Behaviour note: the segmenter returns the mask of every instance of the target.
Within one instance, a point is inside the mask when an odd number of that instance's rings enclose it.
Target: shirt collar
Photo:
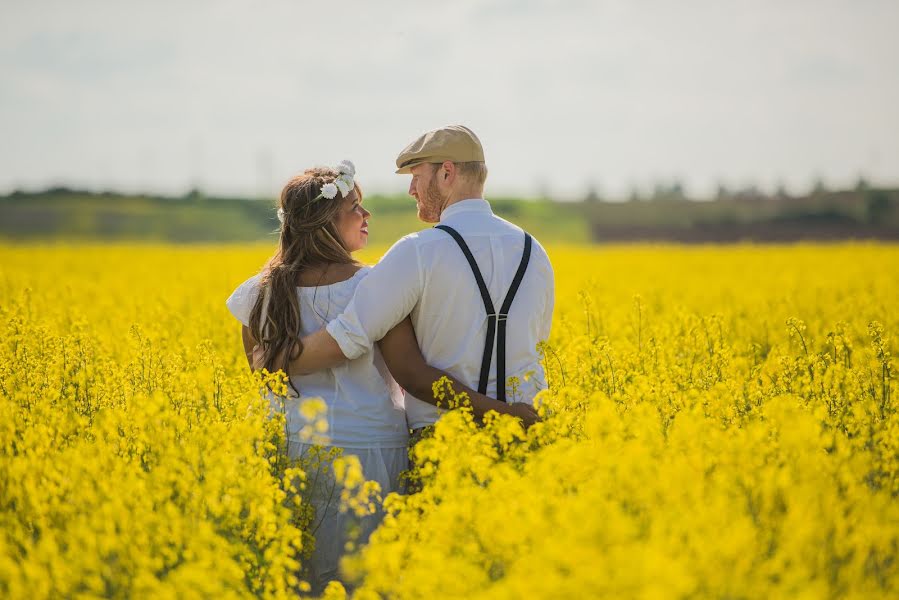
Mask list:
[[[492,210],[489,203],[486,200],[478,198],[472,198],[459,201],[444,209],[440,217],[440,222],[443,223],[447,218],[463,212],[478,212],[492,214]]]

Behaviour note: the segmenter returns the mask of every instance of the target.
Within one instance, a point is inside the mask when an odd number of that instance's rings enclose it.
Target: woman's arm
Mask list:
[[[254,358],[253,356],[256,345],[256,341],[248,327],[242,324],[241,335],[246,358],[250,367],[253,371],[257,370],[254,364]]]
[[[413,329],[410,318],[407,317],[392,329],[378,343],[388,369],[399,384],[417,398],[436,406],[439,399],[434,397],[432,384],[442,377],[448,377],[456,393],[466,393],[469,397],[474,414],[479,418],[491,410],[521,418],[526,427],[537,421],[538,417],[533,407],[525,403],[503,403],[473,390],[448,373],[430,366],[424,360]]]

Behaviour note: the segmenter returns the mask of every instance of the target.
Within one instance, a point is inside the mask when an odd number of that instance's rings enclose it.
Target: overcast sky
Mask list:
[[[899,3],[895,0],[791,0],[453,1],[227,2],[1,1],[0,6],[0,193],[55,184],[180,194],[195,184],[210,194],[253,195],[274,193],[290,175],[308,166],[354,160],[359,181],[367,191],[402,191],[409,181],[392,173],[396,153],[421,132],[449,123],[465,123],[481,137],[490,171],[488,194],[579,196],[593,183],[605,197],[624,196],[633,187],[679,178],[696,196],[710,193],[719,181],[733,187],[755,183],[771,188],[782,182],[795,191],[805,190],[817,176],[832,186],[851,185],[861,173],[874,182],[899,183]]]

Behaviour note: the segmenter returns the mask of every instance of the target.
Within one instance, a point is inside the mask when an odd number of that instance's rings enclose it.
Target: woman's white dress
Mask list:
[[[312,447],[307,433],[315,425],[306,420],[300,410],[301,403],[308,398],[321,398],[327,406],[327,440],[313,440],[323,445],[342,448],[345,456],[351,454],[359,458],[366,479],[379,482],[383,496],[390,492],[402,492],[400,475],[408,466],[407,450],[408,434],[401,390],[388,371],[379,350],[375,349],[340,366],[308,375],[291,377],[291,382],[300,394],[298,398],[292,390],[284,406],[274,397],[270,398],[273,410],[284,411],[287,423],[288,451],[292,458],[298,458]],[[339,511],[339,490],[333,498],[330,490],[332,480],[313,490],[313,503],[316,508],[316,523],[321,522],[315,533],[316,545],[311,561],[313,591],[320,591],[328,581],[338,578],[338,564],[347,540],[347,528],[353,519],[352,514]],[[359,281],[371,270],[364,266],[352,278],[333,284],[314,287],[297,287],[301,313],[301,335],[307,335],[321,328],[343,310],[352,298]],[[229,310],[243,325],[249,325],[249,316],[259,294],[261,274],[250,278],[239,286],[226,301]],[[359,541],[364,542],[379,522],[381,514],[362,519]]]

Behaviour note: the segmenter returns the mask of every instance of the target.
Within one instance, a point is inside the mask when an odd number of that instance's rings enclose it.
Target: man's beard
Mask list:
[[[421,221],[428,223],[435,223],[439,222],[441,211],[446,199],[440,195],[436,177],[431,179],[427,188],[424,199],[419,204],[418,216]]]

